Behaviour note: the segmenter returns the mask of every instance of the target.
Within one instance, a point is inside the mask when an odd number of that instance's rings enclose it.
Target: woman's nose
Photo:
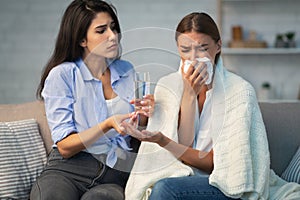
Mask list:
[[[199,49],[195,48],[193,48],[190,55],[190,60],[197,60],[195,59],[200,58],[207,57],[207,52],[203,51],[199,51]]]
[[[192,48],[190,56],[190,60],[192,60],[192,61],[196,59],[197,57],[197,50],[196,52],[195,48]]]
[[[115,40],[117,36],[118,33],[117,33],[112,30],[110,29],[112,28],[108,28],[108,36],[109,40]]]

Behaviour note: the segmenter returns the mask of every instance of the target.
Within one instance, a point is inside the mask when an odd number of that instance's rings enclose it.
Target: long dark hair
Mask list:
[[[195,12],[190,14],[189,14],[182,19],[178,25],[176,31],[175,38],[176,42],[177,42],[179,35],[183,33],[189,33],[193,31],[197,32],[198,33],[202,33],[208,35],[217,43],[221,38],[220,39],[220,34],[217,26],[213,19],[207,14],[205,13],[201,13]],[[215,60],[214,62],[216,65],[218,61],[221,53],[221,51],[215,56]]]
[[[44,83],[50,71],[55,67],[60,64],[64,62],[72,62],[83,56],[84,49],[80,45],[81,41],[86,37],[88,29],[92,21],[95,17],[97,13],[101,12],[105,12],[109,14],[113,20],[115,24],[118,35],[118,39],[121,40],[121,32],[119,22],[116,13],[116,8],[101,0],[74,0],[67,8],[63,16],[61,23],[59,32],[57,37],[54,51],[48,62],[44,68],[38,88],[36,94],[38,99],[42,99],[41,93],[44,87]]]

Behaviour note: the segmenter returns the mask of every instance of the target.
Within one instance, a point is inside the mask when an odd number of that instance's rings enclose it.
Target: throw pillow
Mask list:
[[[29,119],[27,120],[9,122],[0,122],[0,199],[29,199],[29,197],[32,185],[43,169],[46,162],[46,151],[41,136],[40,136],[37,122],[33,119]]]
[[[290,182],[295,182],[300,184],[300,145],[296,153],[293,157],[291,161],[288,166],[282,174],[281,177],[282,178],[287,181]]]

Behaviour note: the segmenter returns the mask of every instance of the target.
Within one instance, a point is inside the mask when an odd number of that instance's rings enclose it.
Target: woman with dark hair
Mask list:
[[[68,7],[63,16],[55,47],[54,52],[43,72],[37,94],[44,102],[48,122],[54,144],[46,166],[44,170],[32,188],[31,199],[61,199],[65,200],[86,199],[124,199],[123,191],[133,162],[135,149],[131,148],[134,141],[132,137],[125,134],[121,122],[130,118],[133,109],[132,102],[134,91],[134,70],[132,65],[128,62],[120,59],[121,53],[120,41],[121,37],[120,25],[113,6],[101,0],[74,0]],[[141,117],[140,124],[144,126],[148,116],[149,106],[144,105],[144,113]],[[146,97],[154,104],[153,95]]]
[[[137,157],[126,186],[125,195],[127,200],[136,199],[167,200],[184,199],[240,199],[299,199],[300,187],[294,183],[287,184],[269,169],[270,161],[266,132],[254,89],[249,83],[240,77],[226,70],[220,56],[222,43],[217,26],[212,18],[207,13],[191,13],[184,17],[178,25],[175,37],[181,61],[178,72],[170,74],[160,79],[156,86],[154,94],[155,98],[155,110],[149,120],[147,130],[139,131],[131,123],[122,122],[127,132],[133,134],[142,141]],[[138,189],[133,186],[138,185]]]

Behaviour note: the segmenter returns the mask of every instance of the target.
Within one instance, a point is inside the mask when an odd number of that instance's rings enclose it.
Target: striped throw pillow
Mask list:
[[[43,169],[46,162],[46,151],[41,136],[40,136],[37,122],[33,119],[24,120],[11,122],[0,122],[0,199],[29,199],[29,195],[31,190],[32,185]]]
[[[281,177],[282,178],[287,181],[290,182],[295,182],[300,184],[300,146],[299,146],[297,151],[295,155],[293,157],[291,161],[288,166],[282,174]]]

